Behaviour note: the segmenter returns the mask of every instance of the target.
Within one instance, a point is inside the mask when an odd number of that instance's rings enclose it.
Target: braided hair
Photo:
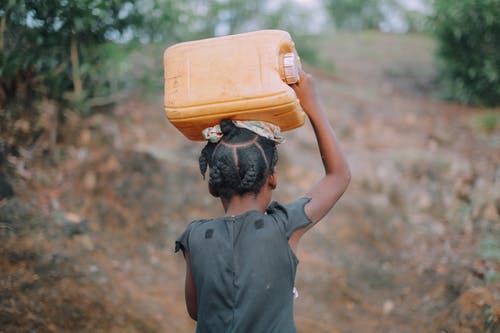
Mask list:
[[[201,174],[204,178],[208,166],[209,168],[209,185],[212,191],[215,195],[225,199],[229,199],[235,195],[242,195],[248,193],[258,194],[265,182],[268,176],[272,174],[278,159],[277,149],[275,142],[259,135],[247,129],[237,127],[229,118],[221,121],[220,125],[223,135],[222,140],[217,143],[208,142],[203,149],[199,158],[199,165]]]

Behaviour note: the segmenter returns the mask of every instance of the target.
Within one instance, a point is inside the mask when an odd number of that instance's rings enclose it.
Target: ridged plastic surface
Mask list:
[[[301,126],[304,122],[304,113],[293,90],[285,81],[290,81],[289,74],[285,78],[284,55],[291,52],[297,56],[293,42],[288,32],[279,30],[262,30],[255,32],[181,43],[168,47],[164,54],[165,80],[165,112],[170,122],[189,139],[199,141],[203,140],[201,132],[204,128],[215,125],[225,118],[240,120],[262,120],[276,124],[284,131]]]

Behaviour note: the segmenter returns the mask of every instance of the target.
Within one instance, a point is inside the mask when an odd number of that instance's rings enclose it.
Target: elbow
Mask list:
[[[352,177],[351,171],[349,165],[345,159],[335,167],[327,171],[325,177],[331,179],[336,188],[337,188],[343,192],[347,189]]]
[[[352,174],[349,166],[347,165],[346,164],[346,169],[344,173],[344,177],[345,187],[346,189],[350,183],[352,178]]]
[[[351,180],[351,175],[350,171],[347,171],[344,173],[339,177],[338,178],[338,186],[339,190],[343,193],[346,191]]]
[[[326,175],[324,179],[326,184],[330,184],[327,186],[334,190],[335,193],[340,193],[341,196],[346,190],[351,180],[351,173],[350,169],[346,165],[346,167]]]
[[[336,173],[337,182],[342,189],[343,193],[347,188],[351,180],[352,176],[351,171],[348,165],[346,164],[343,168]]]

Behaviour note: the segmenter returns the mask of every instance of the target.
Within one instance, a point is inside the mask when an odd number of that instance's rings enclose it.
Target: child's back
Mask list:
[[[293,292],[296,269],[298,261],[288,243],[288,239],[294,231],[309,224],[309,219],[305,216],[303,207],[309,200],[301,199],[287,205],[281,205],[276,202],[271,204],[266,215],[256,209],[235,217],[229,216],[208,220],[201,220],[192,222],[177,243],[178,247],[189,250],[193,277],[196,288],[198,304],[198,332],[295,332],[293,321]]]
[[[325,169],[325,176],[304,197],[285,205],[275,202],[270,204],[272,191],[277,185],[275,166],[277,159],[276,141],[282,140],[271,124],[238,124],[228,120],[221,121],[220,129],[209,130],[205,133],[209,142],[200,155],[200,169],[203,175],[209,166],[209,192],[220,199],[227,216],[192,222],[176,242],[176,251],[182,249],[186,259],[186,304],[191,317],[198,321],[197,333],[296,333],[293,316],[294,282],[298,260],[294,253],[301,236],[323,217],[340,197],[346,188],[350,178],[349,170],[338,143],[325,115],[316,102],[309,77],[302,73],[303,78],[300,85],[293,86],[314,127]]]

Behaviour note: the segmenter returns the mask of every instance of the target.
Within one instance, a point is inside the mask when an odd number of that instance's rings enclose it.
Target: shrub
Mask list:
[[[119,76],[127,65],[127,48],[137,41],[144,42],[164,40],[171,37],[172,28],[177,21],[178,11],[174,0],[146,0],[138,1],[116,0],[44,1],[22,0],[7,0],[0,8],[0,107],[14,100],[30,101],[39,97],[45,97],[61,102],[74,102],[80,104],[94,98],[106,97],[120,89],[128,82],[119,82]]]
[[[500,105],[500,0],[436,0],[434,4],[435,8],[434,33],[438,43],[438,52],[441,82],[444,89],[445,97],[469,104],[491,106]]]

